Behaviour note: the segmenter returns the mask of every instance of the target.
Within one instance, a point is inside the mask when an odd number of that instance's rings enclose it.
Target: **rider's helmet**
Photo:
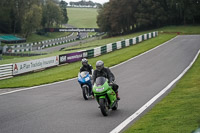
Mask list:
[[[96,68],[99,72],[100,71],[104,68],[104,62],[100,60],[96,62]]]
[[[88,64],[88,60],[85,58],[82,59],[82,64],[83,66],[87,66]]]

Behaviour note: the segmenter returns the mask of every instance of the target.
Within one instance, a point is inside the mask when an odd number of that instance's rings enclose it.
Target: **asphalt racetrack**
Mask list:
[[[28,90],[19,91],[17,92],[0,94],[0,133],[108,133],[133,114],[153,97],[156,95],[171,82],[181,74],[190,64],[200,49],[200,35],[182,35],[184,36],[179,36],[158,47],[153,50],[115,67],[111,68],[111,71],[115,74],[117,83],[120,87],[119,92],[121,99],[119,102],[119,107],[117,111],[111,111],[108,117],[104,117],[101,113],[97,103],[94,99],[92,99],[85,101],[82,96],[81,89],[76,79],[72,79],[67,81],[41,86],[39,87],[27,88]]]

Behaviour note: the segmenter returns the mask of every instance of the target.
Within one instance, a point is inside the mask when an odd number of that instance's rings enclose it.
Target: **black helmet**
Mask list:
[[[85,58],[83,58],[82,61],[82,65],[86,66],[87,64],[88,66],[88,60]]]
[[[96,62],[96,68],[99,72],[100,71],[104,68],[104,62],[100,60]]]

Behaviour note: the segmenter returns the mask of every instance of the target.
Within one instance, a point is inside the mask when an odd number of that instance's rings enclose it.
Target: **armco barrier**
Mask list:
[[[109,44],[99,47],[85,51],[86,53],[87,51],[87,56],[84,57],[88,58],[97,57],[97,56],[108,53],[109,52],[117,50],[123,48],[133,45],[148,39],[149,37],[149,39],[157,36],[158,34],[158,32],[151,32],[153,33],[149,33],[142,35],[141,35],[137,37],[131,38],[133,39],[128,39],[121,41],[119,41],[115,43]]]
[[[6,64],[4,65],[0,65],[0,80],[3,79],[9,78],[12,77],[13,73],[12,69],[13,71],[12,67],[12,64]]]
[[[140,36],[129,39],[123,40],[124,41],[119,41],[115,43],[111,43],[103,46],[92,49],[79,51],[80,52],[70,53],[68,54],[51,57],[29,61],[11,64],[4,65],[0,65],[0,79],[11,77],[14,75],[16,75],[28,72],[34,71],[40,69],[44,69],[49,67],[56,66],[59,64],[68,63],[79,61],[83,58],[91,58],[105,54],[109,52],[136,44],[147,39],[149,39],[157,36],[158,34],[158,32],[153,32],[148,34],[140,35]]]

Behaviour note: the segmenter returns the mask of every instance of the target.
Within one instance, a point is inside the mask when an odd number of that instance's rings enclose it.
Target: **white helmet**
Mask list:
[[[82,61],[82,65],[86,66],[87,64],[88,66],[88,60],[85,58],[83,58]]]
[[[104,68],[104,62],[100,60],[96,62],[96,68],[99,72],[100,71]]]

